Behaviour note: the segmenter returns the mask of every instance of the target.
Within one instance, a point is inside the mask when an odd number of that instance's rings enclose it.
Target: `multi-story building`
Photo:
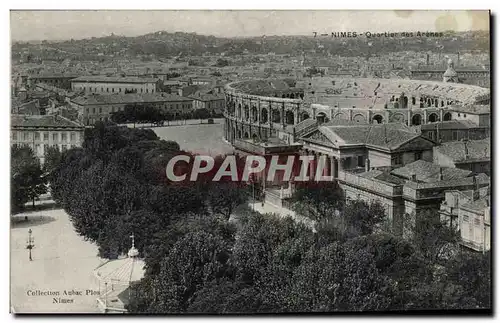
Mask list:
[[[424,124],[419,127],[422,135],[437,142],[444,142],[464,140],[478,140],[490,138],[491,134],[489,125],[480,126],[469,120],[453,120],[447,121]]]
[[[488,186],[490,182],[489,176],[482,174],[476,175],[469,171],[454,168],[442,167],[426,161],[419,160],[405,166],[390,171],[382,169],[361,172],[351,171],[340,171],[338,181],[345,192],[346,198],[354,200],[359,199],[367,201],[378,201],[384,206],[388,219],[389,228],[396,234],[403,234],[403,224],[406,219],[404,215],[409,215],[412,220],[424,214],[437,212],[440,208],[441,203],[445,198],[446,192],[452,190],[465,191]]]
[[[175,116],[190,113],[193,109],[193,100],[173,94],[162,93],[144,94],[135,94],[130,94],[101,95],[97,94],[88,95],[74,98],[70,100],[70,105],[78,110],[79,115],[78,120],[85,125],[91,125],[98,121],[108,121],[113,113],[119,111],[123,111],[127,105],[131,106],[138,105],[147,105],[154,106],[166,112],[172,113]]]
[[[89,76],[82,76],[71,80],[71,89],[74,91],[79,91],[83,90],[87,93],[110,94],[116,94],[137,93],[139,94],[156,93],[161,86],[161,80],[154,78],[124,77]]]
[[[433,153],[433,159],[434,163],[441,166],[458,168],[468,170],[477,173],[483,173],[490,175],[491,168],[490,155],[490,149],[491,143],[489,137],[488,139],[478,140],[468,140],[447,142],[435,147]]]
[[[225,99],[224,95],[205,94],[201,94],[193,95],[189,96],[188,98],[193,100],[193,109],[207,109],[210,113],[219,115],[223,112],[224,108]]]
[[[61,151],[72,148],[81,146],[84,139],[84,126],[61,116],[53,115],[11,115],[11,145],[26,145],[32,148],[36,155],[43,163],[46,150],[50,147],[58,147]]]
[[[33,75],[29,76],[28,83],[30,86],[34,86],[39,83],[43,83],[59,88],[69,90],[71,89],[71,81],[79,76],[78,75],[70,74],[64,74],[44,73]]]
[[[490,207],[490,193],[489,186],[482,189],[477,189],[466,191],[459,191],[455,190],[446,192],[444,201],[442,203],[439,211],[441,219],[457,230],[460,233],[462,245],[473,250],[483,252],[490,250],[491,222],[490,218],[491,214]]]

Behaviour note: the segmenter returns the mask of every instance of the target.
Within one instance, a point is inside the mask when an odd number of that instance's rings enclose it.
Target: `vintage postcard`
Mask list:
[[[42,313],[186,314],[385,313],[411,314],[422,311],[492,313],[491,264],[491,94],[490,11],[334,11],[111,10],[65,11],[11,10],[11,84],[10,129],[11,154],[10,311],[15,314]]]

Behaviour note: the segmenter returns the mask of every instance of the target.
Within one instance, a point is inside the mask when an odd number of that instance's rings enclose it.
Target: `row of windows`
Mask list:
[[[87,91],[87,88],[89,92],[95,92],[95,93],[99,92],[99,88],[101,93],[105,92],[108,93],[122,93],[122,88],[113,88],[112,87],[110,92],[110,88],[106,87],[107,88],[100,87],[102,88],[94,87],[96,88],[88,87],[90,88],[84,87],[80,87],[85,91]],[[140,90],[136,89],[133,89],[135,93],[136,90],[139,93],[155,93],[155,91],[154,89],[148,90],[150,89],[146,89],[140,88]],[[123,91],[125,94],[127,91],[128,90],[132,90],[128,88],[124,88]]]
[[[41,140],[42,136],[44,141],[49,141],[49,132],[34,132],[34,138],[31,132],[24,131],[19,133],[18,137],[18,132],[14,131],[12,133],[12,140],[24,140],[26,141],[34,139],[35,140]],[[77,137],[77,132],[58,132],[56,133],[52,133],[52,141],[66,141],[69,137],[71,141],[75,141]]]
[[[47,151],[49,147],[54,147],[59,149],[63,151],[73,148],[77,148],[77,145],[73,144],[53,144],[51,145],[47,144],[43,144],[43,152]],[[42,146],[41,144],[37,144],[33,147],[33,145],[24,143],[22,144],[15,144],[12,146],[17,147],[27,147],[34,148],[35,152],[39,153]]]
[[[169,104],[163,104],[162,106],[158,105],[155,106],[159,108],[178,109],[190,109],[192,105],[188,104],[173,104],[167,105]],[[103,107],[99,107],[99,108],[94,107],[92,108],[87,108],[88,113],[91,114],[95,114],[97,113],[102,114],[103,112]],[[104,111],[104,113],[111,113],[115,112],[122,111],[126,108],[124,107],[117,107],[111,106],[111,110],[107,109],[109,111]]]
[[[481,222],[480,223],[480,219],[476,218],[474,218],[474,225],[476,226],[480,226]],[[464,215],[463,218],[463,222],[469,223],[470,219],[468,215]]]

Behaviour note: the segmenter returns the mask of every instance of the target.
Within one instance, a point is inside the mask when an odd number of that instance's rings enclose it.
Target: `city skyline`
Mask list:
[[[451,30],[458,31],[489,30],[489,11],[440,10],[432,11],[390,10],[372,11],[281,10],[276,11],[268,10],[124,10],[95,11],[89,10],[53,11],[42,11],[12,10],[11,15],[11,41],[66,40],[108,36],[112,34],[132,37],[160,31],[194,33],[219,37],[253,37],[267,35],[295,36],[345,31],[366,32],[391,32],[412,31],[431,32]]]

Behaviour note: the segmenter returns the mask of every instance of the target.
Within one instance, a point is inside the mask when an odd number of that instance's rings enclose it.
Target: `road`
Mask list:
[[[101,259],[97,256],[97,246],[86,241],[75,232],[67,214],[60,209],[15,215],[17,220],[28,216],[28,222],[12,222],[11,227],[10,249],[11,273],[11,311],[18,313],[98,313],[96,298],[99,291],[99,284],[91,272],[101,263]],[[33,251],[33,261],[29,261],[28,252],[26,248],[29,228],[32,229],[35,247]],[[38,295],[43,293],[52,295]]]

